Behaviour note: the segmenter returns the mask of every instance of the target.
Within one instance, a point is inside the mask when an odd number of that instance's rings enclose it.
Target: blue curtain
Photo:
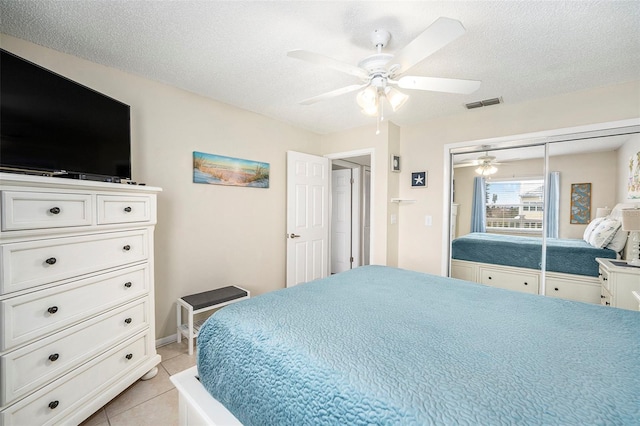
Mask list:
[[[548,192],[545,213],[545,236],[548,238],[558,238],[559,232],[559,172],[550,172],[548,180]]]
[[[480,176],[474,177],[474,187],[472,204],[471,225],[471,232],[486,232],[486,190],[485,179]]]

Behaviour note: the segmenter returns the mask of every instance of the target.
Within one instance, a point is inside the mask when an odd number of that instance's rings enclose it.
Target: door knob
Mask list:
[[[292,239],[297,238],[298,238],[301,236],[293,233],[291,234],[289,234],[288,237]]]

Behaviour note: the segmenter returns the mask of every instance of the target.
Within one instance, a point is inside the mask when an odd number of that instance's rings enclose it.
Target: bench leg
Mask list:
[[[182,311],[182,307],[180,303],[176,303],[177,321],[177,335],[176,340],[177,338],[177,343],[181,343],[182,336],[181,329],[182,321],[181,317]]]
[[[194,332],[193,324],[194,320],[193,315],[193,309],[190,307],[188,310],[188,319],[189,341],[189,355],[193,355]]]

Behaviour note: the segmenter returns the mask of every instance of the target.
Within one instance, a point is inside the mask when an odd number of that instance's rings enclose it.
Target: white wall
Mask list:
[[[617,173],[617,187],[616,198],[618,203],[629,202],[640,202],[640,199],[632,199],[628,198],[629,163],[630,157],[638,155],[640,152],[640,134],[636,134],[631,136],[629,140],[622,146],[618,150],[618,163],[619,165]]]
[[[256,294],[283,288],[285,281],[285,238],[286,150],[318,153],[320,142],[318,135],[184,91],[29,43],[6,35],[1,35],[2,48],[131,105],[132,117],[132,167],[134,180],[164,188],[158,199],[158,222],[155,241],[156,311],[157,338],[175,334],[175,300],[180,296],[232,284],[244,286]],[[192,184],[192,151],[199,151],[266,162],[270,163],[270,189],[264,189]]]

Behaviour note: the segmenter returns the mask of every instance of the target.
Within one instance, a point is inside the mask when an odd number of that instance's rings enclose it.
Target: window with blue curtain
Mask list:
[[[545,213],[545,236],[548,238],[558,238],[559,234],[559,205],[560,195],[559,178],[560,172],[550,172],[548,179],[548,189]]]
[[[485,179],[479,175],[474,178],[474,184],[472,204],[471,223],[471,232],[486,232],[486,190]]]

